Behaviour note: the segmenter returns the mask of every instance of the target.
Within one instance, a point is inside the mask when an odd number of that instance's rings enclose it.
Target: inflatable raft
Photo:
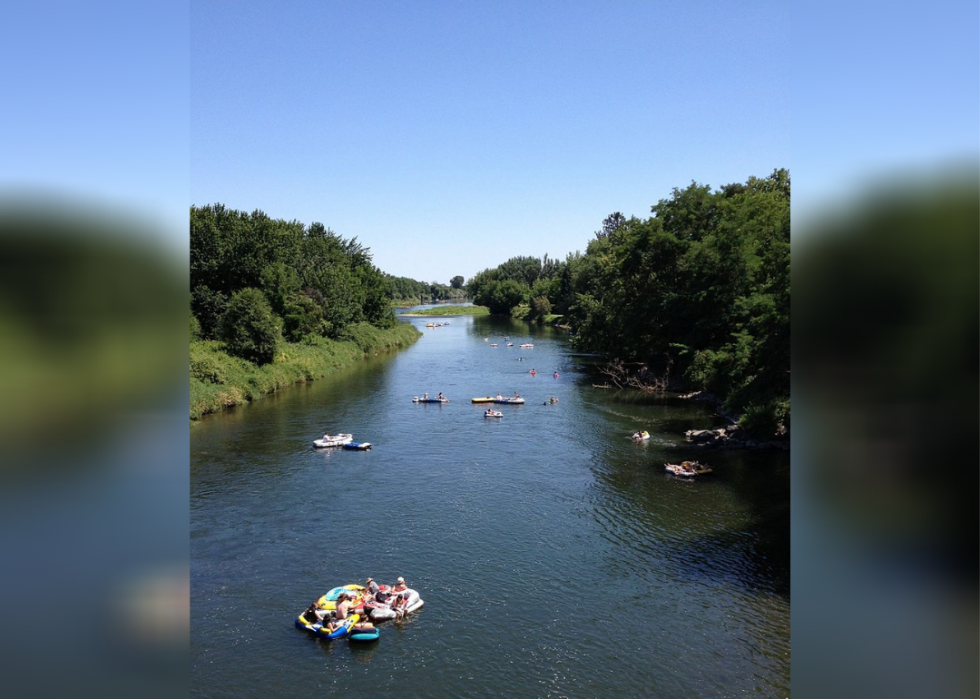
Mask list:
[[[343,449],[350,450],[369,450],[372,446],[370,442],[350,442],[342,445]]]
[[[349,640],[353,642],[369,642],[378,641],[380,634],[380,630],[376,627],[369,630],[363,630],[353,629],[349,636]]]
[[[335,587],[318,599],[317,605],[320,609],[329,610],[336,610],[337,600],[341,592],[346,592],[351,596],[352,606],[357,608],[363,601],[364,595],[363,593],[364,587],[356,584],[351,584],[343,586]]]
[[[339,625],[332,629],[319,621],[311,622],[308,620],[304,612],[300,614],[295,623],[297,627],[311,634],[328,640],[332,640],[346,636],[350,630],[360,619],[359,614],[352,614],[342,621]]]
[[[351,442],[353,438],[352,434],[344,433],[333,435],[325,434],[322,438],[313,441],[314,446],[318,448],[323,448],[341,446]]]
[[[673,464],[665,463],[665,470],[673,475],[681,477],[693,477],[712,473],[713,469],[696,461],[685,461],[680,464]]]

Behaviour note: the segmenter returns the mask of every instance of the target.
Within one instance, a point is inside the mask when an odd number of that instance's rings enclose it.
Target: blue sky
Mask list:
[[[219,202],[241,210],[261,209],[273,217],[321,223],[372,248],[376,265],[391,274],[444,283],[457,273],[467,277],[516,255],[559,256],[584,248],[609,212],[648,217],[652,203],[694,180],[716,186],[790,166],[790,22],[785,3],[623,2],[303,2],[251,3],[207,1],[191,5],[190,200],[197,205]]]

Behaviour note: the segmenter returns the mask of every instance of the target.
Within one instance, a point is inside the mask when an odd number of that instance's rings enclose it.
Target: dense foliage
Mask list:
[[[282,331],[294,343],[310,336],[343,339],[355,324],[365,322],[382,329],[395,325],[389,278],[372,264],[370,252],[354,239],[346,240],[317,222],[306,226],[300,222],[271,219],[261,211],[246,213],[215,205],[190,208],[190,280],[191,288],[192,334],[206,340],[223,339],[230,353],[256,363],[271,362]]]
[[[576,253],[561,261],[520,256],[478,274],[467,284],[475,303],[488,306],[493,313],[506,313],[518,306],[532,320],[556,311],[575,332],[575,345],[613,358],[643,364],[656,375],[683,379],[688,385],[709,391],[724,401],[726,409],[744,414],[763,432],[788,422],[789,398],[790,208],[790,176],[783,168],[764,178],[753,178],[715,190],[696,182],[653,205],[650,219],[625,218],[619,211],[606,218],[583,254]]]
[[[449,286],[435,282],[424,282],[405,277],[386,276],[390,286],[389,297],[395,301],[416,304],[443,301],[463,301],[466,297],[466,293],[463,287],[463,277],[459,276],[453,277]]]

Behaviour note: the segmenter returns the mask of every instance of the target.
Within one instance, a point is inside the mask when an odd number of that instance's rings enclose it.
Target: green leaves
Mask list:
[[[192,310],[200,325],[199,336],[210,339],[219,337],[219,320],[226,311],[229,297],[245,289],[259,289],[290,338],[304,337],[308,334],[340,336],[348,325],[366,320],[380,328],[391,327],[395,320],[390,301],[391,284],[387,277],[371,263],[370,250],[353,239],[347,241],[317,221],[305,227],[301,222],[272,219],[258,209],[250,214],[215,205],[190,208]]]
[[[767,178],[751,178],[744,184],[730,184],[717,191],[696,182],[652,206],[653,217],[644,221],[610,215],[582,258],[568,261],[558,276],[556,295],[576,330],[576,344],[583,349],[602,352],[611,357],[647,364],[656,374],[672,366],[691,383],[718,396],[735,412],[753,404],[759,425],[780,411],[773,407],[789,398],[789,173],[779,169]]]
[[[262,292],[257,289],[245,289],[233,295],[219,323],[219,334],[226,347],[228,353],[259,365],[273,362],[281,337],[280,323]]]

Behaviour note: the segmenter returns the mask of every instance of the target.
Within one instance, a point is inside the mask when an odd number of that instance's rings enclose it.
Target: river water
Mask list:
[[[195,696],[304,696],[323,691],[337,696],[404,697],[671,697],[788,696],[790,691],[789,455],[781,452],[697,452],[684,445],[683,430],[714,425],[712,411],[701,403],[594,388],[588,357],[574,353],[562,331],[499,318],[452,317],[448,326],[425,329],[431,318],[411,318],[425,335],[408,350],[367,360],[353,369],[203,420],[191,432],[192,686]],[[383,624],[380,642],[368,645],[318,640],[292,626],[297,614],[331,587],[372,577],[390,584],[400,575],[421,594],[426,606],[407,621]],[[313,450],[310,442],[325,432],[347,432],[374,445],[371,451]],[[662,463],[693,457],[709,462],[716,472],[691,483],[665,474]],[[470,397],[517,392],[528,401],[522,406],[502,405],[503,419],[488,419]],[[450,404],[414,404],[412,396],[442,391]],[[638,428],[650,431],[650,441],[636,444],[627,437]]]

